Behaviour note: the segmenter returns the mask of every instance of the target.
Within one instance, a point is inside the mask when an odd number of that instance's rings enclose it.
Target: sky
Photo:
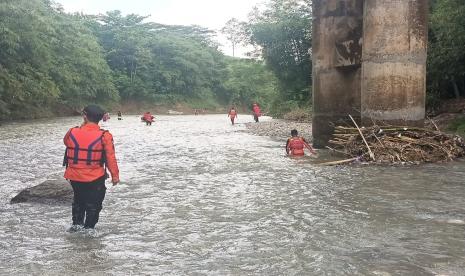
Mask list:
[[[133,13],[145,16],[150,16],[148,20],[158,23],[176,25],[198,25],[218,31],[223,27],[228,20],[234,17],[240,20],[246,20],[248,14],[254,6],[258,5],[265,0],[78,0],[54,0],[63,5],[66,12],[82,12],[88,14],[97,14],[112,10],[120,10],[124,14],[128,14]],[[223,45],[222,50],[226,55],[232,55],[232,48],[229,42],[225,38],[220,35],[217,40]],[[236,49],[237,56],[243,56],[248,49],[243,47],[240,49]]]

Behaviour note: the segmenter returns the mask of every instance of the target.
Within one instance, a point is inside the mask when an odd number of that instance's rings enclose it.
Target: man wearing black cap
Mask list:
[[[63,165],[66,166],[64,177],[70,181],[74,192],[74,198],[72,206],[72,217],[73,225],[69,231],[76,231],[83,227],[89,229],[93,229],[98,221],[106,191],[105,182],[108,168],[111,175],[113,185],[119,184],[119,171],[116,159],[113,138],[110,132],[99,128],[98,122],[103,119],[104,112],[99,106],[93,105],[88,105],[82,112],[84,123],[79,127],[71,128],[64,137],[64,143],[66,146],[66,151]]]

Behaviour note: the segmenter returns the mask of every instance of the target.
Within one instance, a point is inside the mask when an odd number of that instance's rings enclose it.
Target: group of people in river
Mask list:
[[[252,108],[252,114],[254,118],[254,120],[257,124],[259,121],[259,117],[263,116],[262,115],[261,109],[259,105],[257,103],[253,103]],[[234,106],[232,106],[229,111],[228,114],[229,119],[230,117],[231,123],[233,126],[235,123],[235,121],[238,117],[238,112]]]
[[[106,193],[105,180],[109,178],[108,171],[110,174],[112,184],[116,185],[120,182],[119,177],[119,169],[115,154],[115,148],[112,134],[108,130],[100,129],[99,122],[105,118],[109,120],[109,114],[103,111],[103,109],[95,105],[89,105],[83,109],[82,113],[83,119],[81,126],[70,128],[64,137],[63,141],[66,147],[63,164],[66,168],[64,176],[71,184],[74,194],[72,206],[72,225],[69,231],[74,232],[83,229],[93,229],[99,220],[99,216]],[[295,129],[291,131],[291,137],[287,140],[286,147],[286,153],[291,156],[303,156],[305,147],[313,154],[316,154],[314,150],[304,138],[298,136],[298,132]],[[149,112],[145,112],[141,118],[147,125],[151,125],[154,120],[154,116]],[[261,111],[258,104],[253,104],[253,115],[256,122],[261,115]],[[232,125],[237,117],[237,111],[233,106],[228,113]],[[118,115],[118,120],[122,120],[122,114],[119,110]]]
[[[302,137],[298,136],[298,130],[294,129],[291,132],[291,137],[287,140],[286,147],[286,154],[290,156],[305,156],[304,149],[306,148],[311,152],[309,153],[316,155],[316,153],[312,146]],[[259,119],[262,115],[261,108],[257,103],[253,103],[252,108],[252,114],[256,123],[258,123]],[[231,124],[234,125],[235,121],[238,117],[238,112],[233,105],[228,112],[228,116],[231,120]]]

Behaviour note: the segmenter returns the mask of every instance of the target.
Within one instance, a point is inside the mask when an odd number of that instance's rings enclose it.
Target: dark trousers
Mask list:
[[[74,198],[72,206],[72,215],[73,225],[82,225],[86,228],[94,228],[99,218],[99,214],[102,208],[102,203],[104,199],[106,191],[105,182],[106,177],[104,176],[92,182],[84,182],[70,181],[74,192]]]

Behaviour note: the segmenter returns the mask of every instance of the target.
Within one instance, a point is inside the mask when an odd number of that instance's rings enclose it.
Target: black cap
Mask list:
[[[102,108],[96,105],[87,105],[83,110],[83,114],[86,115],[86,116],[89,121],[98,123],[102,119],[105,112],[104,111]]]

